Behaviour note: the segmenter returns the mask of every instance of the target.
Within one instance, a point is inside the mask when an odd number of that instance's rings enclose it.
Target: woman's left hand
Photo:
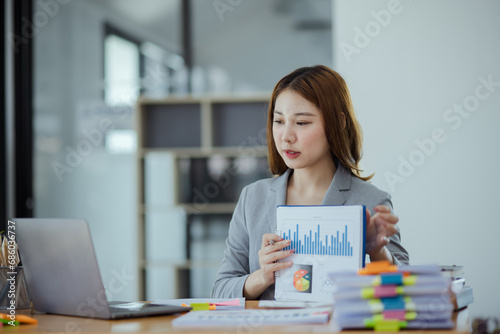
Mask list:
[[[378,260],[384,257],[387,252],[385,247],[389,242],[389,237],[397,233],[399,230],[396,224],[399,220],[397,216],[391,213],[391,207],[380,205],[374,208],[375,214],[371,218],[370,212],[366,209],[367,217],[366,244],[366,251],[370,256],[372,260]]]

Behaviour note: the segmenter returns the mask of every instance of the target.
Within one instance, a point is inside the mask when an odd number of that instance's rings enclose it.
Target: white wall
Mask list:
[[[216,10],[215,1],[198,0],[193,3],[193,64],[206,69],[216,67],[226,71],[231,78],[231,91],[271,91],[279,79],[299,67],[320,64],[331,66],[331,29],[300,29],[296,26],[301,22],[312,20],[330,21],[330,2],[323,0],[316,0],[305,5],[303,1],[262,0],[223,2],[224,3],[234,3],[225,10]]]
[[[497,146],[500,141],[500,40],[497,35],[500,30],[500,1],[461,1],[451,0],[391,1],[387,0],[367,1],[335,0],[333,7],[333,32],[334,68],[345,78],[351,90],[355,108],[364,131],[364,157],[362,164],[367,173],[376,172],[373,183],[392,194],[395,211],[399,216],[403,244],[409,250],[412,264],[436,263],[465,265],[467,283],[473,286],[475,301],[470,310],[472,316],[500,316],[499,258],[500,250],[498,239],[500,232],[498,206],[500,151]],[[377,23],[375,13],[392,8],[391,20],[379,18],[383,24]],[[438,133],[439,143],[428,144],[433,132]],[[452,110],[466,104],[462,116]],[[416,141],[427,142],[426,152],[417,145]],[[483,80],[495,82],[486,89]],[[401,160],[406,160],[411,166],[403,167]],[[365,29],[369,29],[366,39],[361,36]],[[388,180],[396,175],[395,181]]]

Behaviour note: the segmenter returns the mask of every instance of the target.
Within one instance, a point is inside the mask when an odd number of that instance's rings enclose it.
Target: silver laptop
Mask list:
[[[102,282],[88,225],[85,220],[69,219],[19,219],[13,219],[15,223],[15,233],[30,295],[36,310],[41,312],[65,315],[106,319],[115,319],[170,314],[189,311],[190,307],[159,305],[140,303],[109,303],[106,298],[105,288]]]

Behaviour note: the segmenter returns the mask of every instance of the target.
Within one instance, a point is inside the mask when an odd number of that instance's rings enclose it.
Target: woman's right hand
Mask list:
[[[243,289],[243,296],[250,300],[256,299],[270,286],[275,282],[274,272],[292,266],[292,261],[278,262],[274,262],[293,254],[294,250],[284,250],[282,249],[290,245],[290,241],[282,238],[275,234],[269,234],[271,233],[263,235],[261,248],[258,253],[260,268],[249,275],[245,282]]]
[[[276,262],[276,261],[292,255],[295,250],[282,250],[291,244],[291,240],[286,240],[275,234],[269,233],[263,235],[262,244],[261,248],[258,253],[263,283],[269,286],[275,282],[274,272],[292,266],[292,261]]]

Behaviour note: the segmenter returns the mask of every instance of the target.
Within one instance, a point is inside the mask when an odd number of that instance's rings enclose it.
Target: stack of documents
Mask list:
[[[328,322],[331,308],[310,308],[308,309],[284,310],[270,310],[248,309],[236,311],[228,311],[214,312],[206,311],[190,312],[178,317],[172,321],[172,326],[191,326],[195,327],[218,326],[251,326],[247,329],[251,331],[258,327],[264,325],[283,325],[306,324],[323,324]]]
[[[450,300],[450,280],[441,275],[440,266],[393,266],[386,263],[374,262],[358,272],[331,273],[330,277],[334,285],[334,320],[341,329],[373,328],[377,330],[388,331],[396,331],[402,328],[415,329],[445,329],[453,327],[452,316],[453,306]]]

